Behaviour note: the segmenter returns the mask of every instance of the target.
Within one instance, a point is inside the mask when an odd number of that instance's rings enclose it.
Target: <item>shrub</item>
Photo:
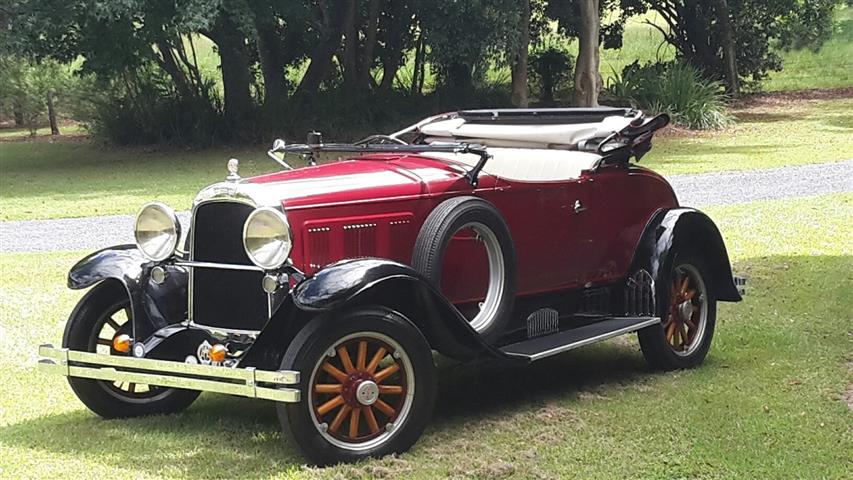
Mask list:
[[[564,86],[571,79],[574,60],[571,54],[556,46],[549,46],[543,50],[534,52],[530,58],[530,73],[535,85],[539,90],[540,103],[545,106],[550,106],[554,104],[555,91]]]
[[[702,130],[723,128],[733,121],[726,104],[727,99],[722,83],[706,79],[695,67],[678,62],[652,63],[644,65],[634,62],[623,69],[621,75],[614,75],[604,93],[618,102],[627,103],[651,113],[665,112],[671,115],[674,123],[689,128]]]

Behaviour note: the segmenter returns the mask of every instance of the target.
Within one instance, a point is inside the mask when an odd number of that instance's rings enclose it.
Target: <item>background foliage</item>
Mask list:
[[[458,108],[510,106],[510,67],[530,72],[522,79],[535,105],[569,106],[574,56],[568,45],[580,34],[577,22],[580,0],[438,0],[116,0],[7,0],[0,8],[0,107],[4,116],[23,126],[43,122],[47,91],[55,92],[62,115],[88,122],[99,135],[118,144],[167,143],[197,145],[252,141],[278,134],[300,139],[308,128],[331,128],[343,138],[386,128],[432,113]],[[625,48],[631,21],[639,18],[659,31],[672,61],[691,66],[666,68],[669,88],[640,79],[638,65],[616,75],[611,100],[670,110],[690,128],[713,128],[724,124],[724,46],[719,43],[723,26],[730,23],[734,38],[737,72],[748,89],[756,89],[769,73],[782,68],[780,52],[790,48],[819,48],[834,28],[833,11],[840,6],[836,0],[714,0],[601,0],[601,49]],[[726,4],[729,15],[722,18],[720,4]],[[632,90],[624,96],[615,91],[622,87]]]

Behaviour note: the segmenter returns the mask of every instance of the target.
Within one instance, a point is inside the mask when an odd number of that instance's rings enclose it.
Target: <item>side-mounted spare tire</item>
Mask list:
[[[469,319],[470,324],[486,341],[493,342],[503,333],[512,313],[516,289],[516,263],[514,245],[508,228],[501,214],[491,203],[476,197],[464,196],[450,199],[441,203],[430,213],[419,232],[414,249],[412,266],[426,278],[432,285],[441,291],[444,257],[450,241],[462,230],[471,229],[484,245],[489,265],[488,287],[478,313]]]

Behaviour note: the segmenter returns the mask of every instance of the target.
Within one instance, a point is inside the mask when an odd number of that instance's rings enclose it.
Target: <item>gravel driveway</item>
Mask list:
[[[741,172],[729,172],[674,176],[669,179],[682,205],[700,207],[710,205],[741,203],[763,200],[811,196],[831,193],[853,191],[853,159],[842,162],[785,167],[772,169]],[[79,218],[0,222],[0,252],[92,250],[123,243],[132,243],[133,215],[117,215]],[[179,217],[186,230],[190,214],[182,212]]]

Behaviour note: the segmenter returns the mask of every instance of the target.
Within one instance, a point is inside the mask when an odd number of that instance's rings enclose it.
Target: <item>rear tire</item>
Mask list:
[[[703,362],[710,348],[715,328],[716,316],[716,302],[708,269],[702,257],[694,254],[675,252],[671,269],[655,281],[658,289],[656,300],[658,315],[662,322],[638,331],[639,342],[645,359],[654,368],[664,370],[682,369],[695,367]]]
[[[104,418],[120,418],[159,414],[169,414],[179,412],[187,408],[198,396],[200,392],[195,391],[125,383],[119,383],[75,377],[68,377],[69,384],[79,399],[93,412]],[[131,312],[130,303],[127,293],[121,285],[112,281],[106,281],[92,288],[79,302],[70,316],[63,337],[63,347],[79,351],[96,352],[99,345],[109,348],[110,354],[123,355],[111,348],[111,336],[120,333],[130,333]],[[116,314],[125,311],[124,318],[116,320]]]
[[[470,320],[470,324],[486,341],[494,343],[503,333],[512,313],[516,289],[516,263],[514,245],[508,228],[501,214],[491,203],[476,197],[464,196],[447,200],[438,205],[429,215],[423,225],[416,240],[412,261],[413,268],[422,274],[436,289],[441,290],[444,256],[451,239],[460,231],[469,228],[475,231],[485,246],[489,260],[489,287],[479,312]]]
[[[430,347],[420,332],[403,315],[382,307],[369,307],[318,317],[311,321],[298,333],[286,351],[280,368],[301,371],[300,388],[303,397],[299,403],[278,403],[276,407],[283,431],[311,460],[320,465],[357,461],[367,457],[375,457],[407,451],[421,435],[431,416],[436,392],[436,376]]]

